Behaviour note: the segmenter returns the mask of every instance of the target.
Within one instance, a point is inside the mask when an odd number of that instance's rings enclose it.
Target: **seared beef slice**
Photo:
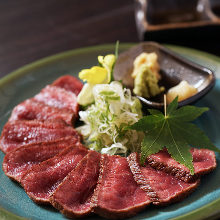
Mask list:
[[[78,104],[76,100],[76,96],[80,91],[83,85],[79,80],[72,76],[67,75],[59,78],[55,81],[52,85],[45,88],[38,94],[34,98],[28,99],[16,106],[13,110],[11,116],[9,120],[42,120],[42,121],[49,120],[63,120],[70,125],[78,116]]]
[[[39,102],[41,102],[52,107],[58,108],[67,111],[72,111],[77,117],[79,108],[77,101],[77,96],[73,93],[62,88],[55,86],[51,86],[49,85],[45,87],[45,88],[41,90],[41,92],[36,95],[33,99]]]
[[[193,159],[194,170],[195,174],[191,176],[189,169],[175,161],[166,150],[160,151],[159,153],[155,154],[152,155],[147,158],[147,162],[153,167],[158,170],[160,170],[169,173],[182,180],[186,182],[191,182],[198,178],[198,177],[202,175],[210,172],[216,168],[216,159],[214,151],[213,151],[206,149],[200,149],[192,148],[191,151]]]
[[[59,153],[66,148],[75,144],[79,142],[79,139],[75,137],[69,136],[68,136],[55,141],[36,143],[23,146],[22,146],[11,151],[5,155],[2,166],[5,173],[10,178],[19,182],[21,178],[25,173],[29,169],[34,165],[42,162],[53,157],[57,154]]]
[[[86,215],[90,213],[92,209],[91,196],[93,195],[94,189],[96,186],[99,174],[100,161],[100,157],[101,157],[100,153],[94,151],[90,151],[78,164],[76,168],[70,172],[63,182],[59,186],[54,193],[50,200],[53,206],[60,210],[63,214],[69,217],[81,217]]]
[[[49,203],[49,198],[63,180],[68,174],[70,172],[75,168],[80,160],[87,154],[88,150],[84,147],[72,147],[72,146],[65,149],[61,153],[56,156],[37,165],[32,166],[32,168],[28,170],[22,178],[21,183],[29,197],[34,201],[38,203]]]
[[[63,122],[64,123],[53,121],[47,121],[43,122],[35,120],[28,121],[24,121],[23,120],[19,121],[13,121],[9,122],[4,126],[0,139],[0,149],[5,153],[6,153],[22,145],[26,145],[26,144],[43,142],[56,140],[67,136],[72,136],[80,138],[80,137],[77,131],[70,126],[68,126]]]
[[[74,77],[69,75],[64,75],[66,76],[62,76],[58,78],[58,79],[54,81],[52,85],[55,86],[62,88],[68,91],[70,91],[77,95],[78,95],[81,90],[83,86],[83,84],[78,79]]]
[[[172,175],[162,171],[156,170],[146,163],[145,166],[140,166],[139,159],[139,155],[136,153],[132,153],[128,158],[129,165],[136,181],[140,186],[142,189],[147,191],[154,205],[165,205],[175,201],[177,201],[185,197],[190,193],[198,186],[199,182],[199,180],[198,180],[193,183],[187,183],[176,178]],[[150,185],[152,191],[156,193],[149,193],[148,189]]]
[[[134,215],[138,212],[146,207],[150,202],[149,198],[146,192],[141,189],[140,188],[135,181],[129,168],[127,161],[125,157],[103,155],[101,161],[101,167],[99,179],[98,184],[93,197],[92,200],[95,206],[94,211],[101,216],[108,218],[116,219],[129,217]]]
[[[13,110],[11,116],[9,120],[11,121],[16,120],[39,120],[43,121],[50,120],[62,120],[66,122],[67,124],[71,124],[73,115],[73,111],[49,106],[43,103],[37,101],[33,99],[28,99],[16,106]]]

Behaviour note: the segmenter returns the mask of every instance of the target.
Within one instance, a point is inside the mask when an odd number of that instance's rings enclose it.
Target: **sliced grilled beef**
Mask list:
[[[33,99],[39,102],[41,102],[52,107],[58,108],[67,111],[72,111],[75,116],[79,115],[78,114],[79,107],[77,102],[77,98],[75,94],[62,88],[55,86],[51,86],[49,85],[47,86],[41,90],[41,92],[36,95],[35,95]]]
[[[128,162],[131,170],[134,176],[135,181],[139,184],[142,189],[146,191],[149,195],[153,204],[158,205],[166,205],[172,202],[181,200],[181,199],[185,197],[190,193],[198,186],[199,182],[199,180],[198,180],[193,183],[187,183],[176,178],[172,175],[162,171],[156,170],[146,163],[145,166],[140,166],[139,159],[139,155],[136,153],[132,153],[128,158]]]
[[[63,88],[68,91],[70,91],[77,95],[78,95],[81,90],[83,86],[83,85],[78,79],[74,77],[69,75],[64,75],[66,76],[61,76],[61,77],[54,81],[52,85]]]
[[[22,145],[26,145],[26,144],[43,142],[56,140],[66,136],[72,136],[80,138],[78,133],[75,129],[63,122],[57,121],[47,121],[43,122],[36,120],[27,121],[21,120],[17,120],[15,121],[11,121],[6,124],[3,129],[0,139],[0,149],[4,152],[6,153]]]
[[[81,217],[89,214],[92,210],[91,196],[92,196],[98,180],[100,163],[100,157],[101,157],[100,153],[94,151],[90,151],[78,164],[76,168],[70,172],[63,182],[59,186],[54,193],[50,200],[53,206],[61,211],[65,216],[72,218],[77,217]]]
[[[74,115],[72,111],[70,110],[61,109],[54,107],[49,106],[37,101],[33,99],[27,99],[27,100],[16,106],[13,110],[11,116],[9,120],[11,121],[16,120],[39,120],[43,121],[50,120],[64,120],[67,124],[71,124],[72,121],[74,121],[73,117]]]
[[[30,198],[37,203],[49,204],[49,199],[58,186],[68,174],[70,172],[75,168],[80,160],[87,154],[88,150],[84,147],[78,147],[70,146],[62,151],[62,152],[54,157],[43,162],[39,164],[32,166],[32,168],[27,171],[21,179],[21,184]]]
[[[19,147],[11,151],[5,155],[2,166],[4,171],[6,175],[12,179],[17,181],[20,182],[21,177],[26,173],[28,169],[30,169],[33,165],[38,164],[44,161],[53,157],[67,147],[71,146],[79,141],[80,140],[76,137],[68,136],[69,137],[62,138],[56,141],[53,141],[30,144]]]
[[[42,90],[39,94],[37,94],[34,98],[28,99],[18,105],[13,109],[12,114],[9,120],[41,120],[45,121],[46,120],[58,120],[63,119],[66,123],[71,124],[78,116],[78,105],[76,100],[76,96],[80,91],[83,85],[79,80],[71,76],[67,75],[59,78],[53,82],[52,86],[48,86]]]
[[[101,216],[108,218],[116,219],[128,217],[135,215],[138,212],[146,207],[150,202],[149,198],[146,192],[139,187],[135,181],[129,168],[128,163],[125,157],[115,156],[102,155],[101,164],[100,174],[98,184],[95,190],[95,192],[92,198],[92,201],[94,205],[94,211]]]
[[[158,170],[160,170],[169,173],[182,180],[186,182],[192,182],[200,176],[209,172],[210,172],[216,168],[216,159],[215,154],[213,151],[206,149],[200,149],[192,148],[191,151],[193,159],[193,162],[195,174],[191,176],[189,169],[175,161],[166,150],[160,151],[159,153],[155,154],[152,155],[147,158],[147,162],[153,167]]]

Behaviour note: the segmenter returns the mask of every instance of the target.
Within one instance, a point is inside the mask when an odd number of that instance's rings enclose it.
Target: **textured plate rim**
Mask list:
[[[44,64],[53,63],[57,60],[64,59],[71,56],[78,54],[100,50],[106,50],[114,48],[115,44],[103,44],[99,45],[69,50],[46,57],[25,65],[13,71],[0,79],[0,87],[5,85],[9,83],[17,78],[27,74],[32,70],[40,67],[46,65]],[[203,206],[181,216],[175,217],[171,219],[176,220],[182,220],[190,218],[196,219],[213,218],[217,218],[220,212],[219,207],[220,209],[220,197],[210,203]],[[190,48],[180,46],[172,45],[164,45],[174,51],[181,54],[181,51],[186,51],[195,55],[200,55],[198,56],[209,58],[217,62],[220,62],[220,58],[214,55],[205,52]],[[21,220],[28,219],[19,216],[7,210],[0,206],[0,217],[2,217],[6,220],[13,220],[11,219]],[[121,43],[120,46],[120,50],[128,49],[128,48],[137,44],[138,43]]]

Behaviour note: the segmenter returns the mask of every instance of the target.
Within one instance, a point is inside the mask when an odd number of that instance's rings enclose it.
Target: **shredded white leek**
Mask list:
[[[79,132],[83,135],[85,141],[89,144],[90,148],[98,151],[102,153],[111,154],[121,154],[125,155],[129,151],[137,151],[140,145],[141,139],[141,134],[134,130],[126,130],[127,126],[128,126],[138,121],[142,116],[141,105],[139,100],[131,95],[131,90],[123,88],[120,82],[113,81],[109,84],[98,84],[93,87],[94,104],[90,105],[87,110],[79,112],[80,119],[86,124],[78,128]]]

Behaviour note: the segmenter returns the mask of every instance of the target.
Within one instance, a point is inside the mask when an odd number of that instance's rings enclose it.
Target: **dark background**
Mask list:
[[[14,70],[24,65],[44,57],[67,50],[94,45],[109,43],[115,43],[118,39],[121,43],[126,42],[139,42],[134,17],[134,0],[115,0],[111,1],[107,0],[41,0],[34,1],[26,0],[0,0],[0,78]],[[201,41],[199,38],[194,41],[187,40],[186,42],[176,39],[175,44],[188,46],[218,55],[220,55],[220,39],[215,42],[211,40]],[[154,36],[151,40],[159,40]],[[165,40],[164,43],[173,43]]]

